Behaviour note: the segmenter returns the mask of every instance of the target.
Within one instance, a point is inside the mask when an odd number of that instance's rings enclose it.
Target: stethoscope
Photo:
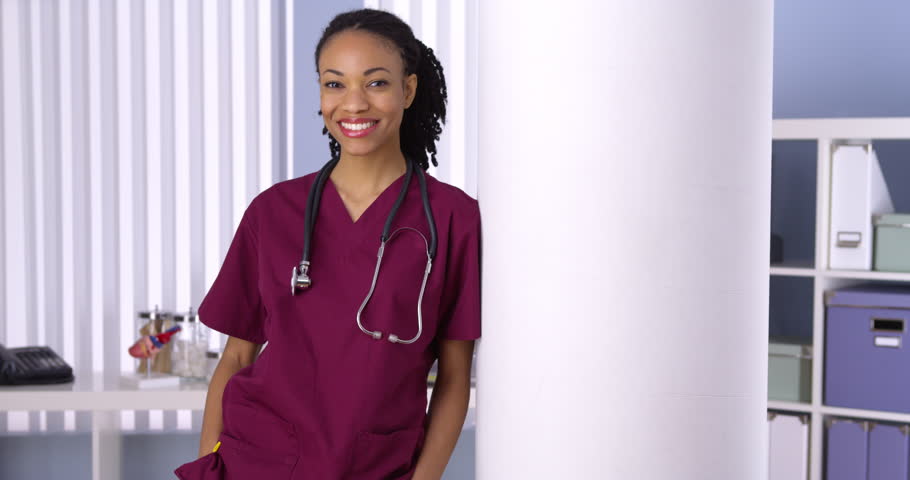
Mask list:
[[[406,159],[407,168],[400,193],[385,222],[371,286],[356,315],[357,325],[363,333],[377,340],[382,339],[382,332],[370,330],[364,327],[361,316],[372,296],[375,289],[386,244],[402,230],[411,230],[420,235],[426,245],[427,261],[417,305],[418,329],[416,336],[409,340],[403,340],[395,334],[389,334],[387,338],[391,343],[411,344],[417,341],[422,333],[422,303],[425,289],[437,248],[437,231],[428,196],[425,175],[421,168],[416,169],[424,211],[430,230],[430,238],[429,243],[423,234],[415,228],[401,227],[390,233],[392,223],[406,196],[414,169],[413,162]],[[292,268],[291,287],[292,295],[311,286],[312,282],[308,273],[310,266],[310,253],[312,234],[314,228],[325,183],[340,159],[332,158],[319,172],[309,193],[305,213],[305,229],[303,255],[300,264]]]

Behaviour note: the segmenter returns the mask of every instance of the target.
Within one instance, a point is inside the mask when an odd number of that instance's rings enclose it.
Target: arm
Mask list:
[[[224,353],[213,374],[208,390],[203,418],[199,449],[199,458],[211,453],[223,428],[222,413],[222,396],[228,380],[239,370],[253,363],[261,350],[262,345],[253,343],[234,337],[228,337]]]
[[[428,424],[426,438],[412,480],[437,480],[441,478],[462,430],[470,396],[470,377],[471,363],[474,347],[474,341],[448,340],[441,340],[437,380],[433,390],[428,413]]]

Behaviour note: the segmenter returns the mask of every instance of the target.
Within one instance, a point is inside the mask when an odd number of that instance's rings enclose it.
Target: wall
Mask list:
[[[777,118],[905,116],[910,116],[910,4],[904,0],[787,0],[775,2],[774,94],[773,115]]]
[[[294,6],[294,48],[293,71],[294,98],[293,123],[293,151],[294,177],[301,176],[319,169],[329,158],[328,137],[321,134],[324,125],[321,117],[316,114],[319,109],[319,91],[314,60],[314,50],[323,30],[332,18],[339,13],[363,7],[363,0],[338,0],[330,2],[297,2]]]

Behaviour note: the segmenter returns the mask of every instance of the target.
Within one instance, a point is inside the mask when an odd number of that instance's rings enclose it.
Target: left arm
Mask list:
[[[470,374],[474,345],[474,340],[440,340],[440,348],[437,378],[433,391],[428,411],[428,426],[424,445],[420,454],[412,480],[439,480],[442,476],[462,430],[470,399]]]

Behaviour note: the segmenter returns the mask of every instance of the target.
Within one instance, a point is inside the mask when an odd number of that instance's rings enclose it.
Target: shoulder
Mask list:
[[[299,201],[304,201],[313,183],[318,172],[314,172],[303,176],[281,181],[276,183],[264,190],[254,197],[249,206],[249,210],[267,210],[274,207],[279,204],[285,204],[289,201],[294,202],[296,198]]]
[[[241,222],[241,226],[247,224],[255,230],[259,228],[261,222],[275,216],[283,213],[289,209],[295,209],[299,206],[304,208],[309,189],[315,180],[316,172],[302,176],[278,182],[267,188],[258,194],[251,200],[244,213]]]
[[[467,224],[473,223],[479,219],[479,206],[478,201],[459,188],[441,181],[432,176],[427,175],[427,187],[430,198],[435,210],[442,214],[449,216],[458,223]]]
[[[318,172],[313,172],[303,176],[281,181],[274,184],[260,193],[253,201],[256,202],[266,204],[273,201],[279,201],[289,197],[297,196],[301,193],[308,193],[309,189],[314,182]]]

